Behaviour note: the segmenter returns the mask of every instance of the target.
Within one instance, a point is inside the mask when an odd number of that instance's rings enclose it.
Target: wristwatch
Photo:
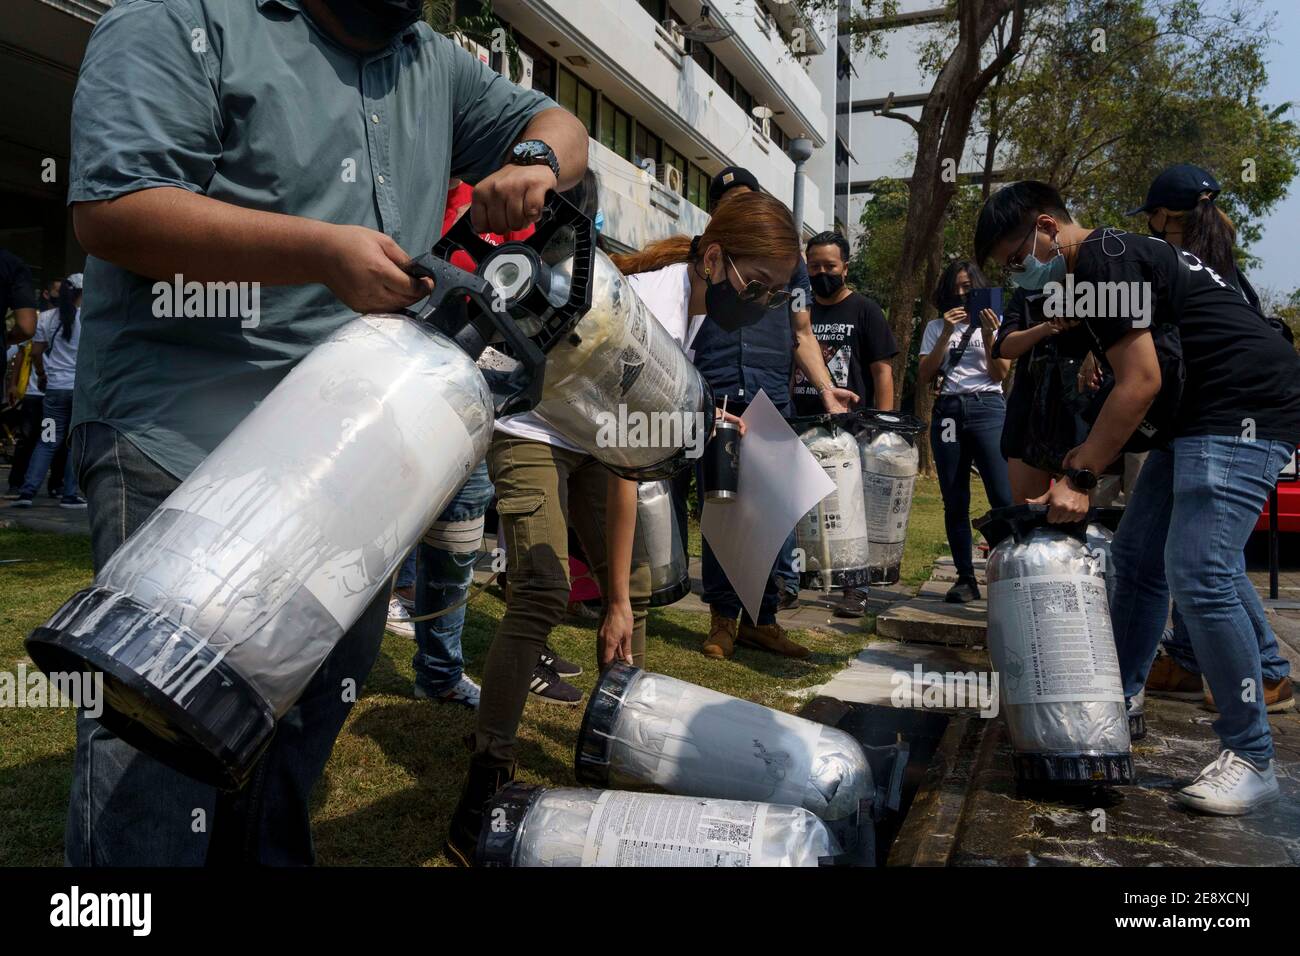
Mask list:
[[[1093,490],[1098,483],[1098,479],[1095,473],[1087,469],[1067,469],[1065,473],[1068,480],[1077,490],[1085,492]]]
[[[510,164],[523,166],[540,165],[548,165],[558,181],[560,174],[559,162],[550,146],[541,140],[524,140],[515,145],[511,151]]]

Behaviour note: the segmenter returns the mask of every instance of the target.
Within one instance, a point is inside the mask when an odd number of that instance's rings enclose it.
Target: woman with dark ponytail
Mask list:
[[[33,370],[39,386],[44,392],[43,422],[53,422],[53,434],[47,434],[44,428],[29,462],[25,477],[13,507],[31,507],[34,497],[66,439],[72,415],[72,404],[79,339],[83,276],[79,272],[64,279],[59,292],[57,308],[48,310],[39,316],[32,347]],[[64,470],[60,507],[84,509],[87,503],[78,494],[74,463],[70,462]]]

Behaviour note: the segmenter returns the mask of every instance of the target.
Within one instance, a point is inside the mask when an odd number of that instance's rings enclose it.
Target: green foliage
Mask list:
[[[509,65],[511,81],[517,81],[522,77],[523,67],[517,44],[512,33],[492,11],[491,0],[484,0],[479,5],[479,13],[469,16],[456,17],[454,0],[425,0],[422,17],[435,30],[449,36],[461,35],[491,50],[499,37],[504,39],[506,57]]]
[[[1239,3],[1223,14],[1187,0],[1047,0],[1033,22],[1033,53],[1007,72],[986,101],[980,119],[985,133],[992,127],[1001,144],[1000,158],[1009,178],[1038,178],[1057,184],[1083,223],[1143,228],[1122,214],[1142,201],[1152,178],[1171,164],[1189,161],[1212,171],[1224,187],[1219,203],[1238,226],[1243,248],[1258,240],[1260,219],[1281,200],[1300,167],[1300,128],[1287,116],[1291,104],[1269,107],[1258,100],[1268,78],[1265,65],[1270,19],[1255,0]]]

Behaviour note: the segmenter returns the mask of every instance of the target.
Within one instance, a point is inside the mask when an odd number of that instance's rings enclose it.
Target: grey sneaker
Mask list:
[[[1245,815],[1275,800],[1280,792],[1272,765],[1262,770],[1231,751],[1224,750],[1214,762],[1203,769],[1193,782],[1176,793],[1176,798],[1185,806],[1200,813],[1228,816]]]
[[[414,685],[414,698],[433,700],[443,703],[453,703],[462,705],[477,710],[480,701],[481,689],[479,685],[466,675],[462,675],[457,684],[448,690],[437,694],[432,694],[423,689],[419,684]]]
[[[405,605],[397,596],[393,596],[390,600],[386,625],[386,631],[413,639],[415,635],[415,629],[411,614]]]

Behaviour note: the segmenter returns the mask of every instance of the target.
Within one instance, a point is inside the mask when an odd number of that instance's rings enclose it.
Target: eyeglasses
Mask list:
[[[781,308],[789,304],[792,299],[791,295],[783,286],[775,287],[770,287],[757,280],[749,281],[744,278],[730,256],[727,256],[728,262],[742,284],[742,288],[738,295],[742,302],[761,302],[770,310]]]
[[[1023,272],[1025,267],[1024,262],[1025,258],[1035,250],[1031,245],[1031,248],[1017,255],[1013,255],[1005,264],[1004,269],[1010,274],[1017,274]],[[1030,231],[1018,245],[1017,249],[1023,248],[1024,243],[1034,236],[1036,246],[1036,234],[1038,230],[1036,221]]]

